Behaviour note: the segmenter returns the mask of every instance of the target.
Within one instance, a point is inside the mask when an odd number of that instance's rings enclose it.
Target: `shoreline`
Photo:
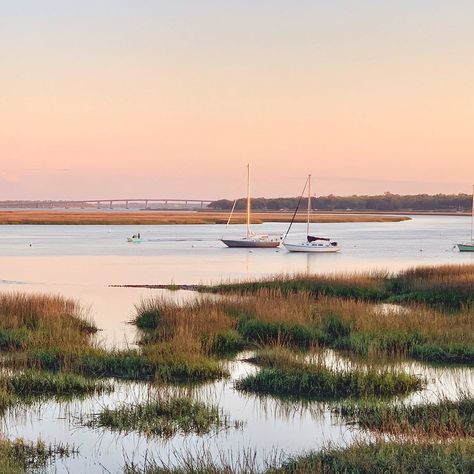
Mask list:
[[[197,224],[226,224],[228,219],[228,213],[207,211],[196,212],[182,211],[77,211],[53,211],[35,210],[21,211],[17,210],[11,211],[1,210],[0,215],[0,225],[164,225]],[[336,212],[332,213],[313,213],[311,222],[318,223],[344,223],[357,222],[361,223],[380,222],[399,222],[410,220],[408,216],[389,213],[353,213]],[[251,220],[252,224],[259,224],[267,222],[289,222],[294,214],[290,212],[254,212]],[[235,213],[230,224],[244,224],[246,220],[245,213]],[[306,215],[300,214],[295,217],[295,222],[306,222]]]

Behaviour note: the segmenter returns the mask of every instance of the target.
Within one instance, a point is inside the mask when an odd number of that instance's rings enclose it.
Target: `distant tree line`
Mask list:
[[[426,194],[408,195],[400,195],[387,192],[380,195],[363,195],[341,196],[330,195],[312,198],[312,209],[317,210],[330,211],[341,210],[370,211],[466,211],[471,210],[472,196],[467,194],[442,194],[430,195]],[[289,198],[252,198],[252,209],[259,210],[277,211],[282,210],[292,210],[296,208],[299,198],[294,196]],[[234,201],[223,199],[210,203],[209,208],[217,210],[231,210]],[[239,198],[236,203],[236,210],[244,210],[246,205],[246,198]],[[306,208],[308,199],[302,198],[300,208]]]

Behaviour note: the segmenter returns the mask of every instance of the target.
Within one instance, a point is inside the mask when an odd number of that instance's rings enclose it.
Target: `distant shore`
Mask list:
[[[189,224],[225,224],[228,219],[228,213],[224,212],[154,211],[76,211],[15,210],[11,211],[0,211],[0,225],[25,225],[29,224],[44,225],[164,225]],[[363,214],[335,212],[337,213],[313,213],[312,221],[316,223],[376,222],[399,222],[411,219],[403,215]],[[290,212],[257,212],[252,215],[252,223],[257,224],[268,222],[289,222],[294,214]],[[236,224],[245,222],[245,213],[234,213],[231,223]],[[295,222],[306,222],[306,214],[300,214],[296,216]]]

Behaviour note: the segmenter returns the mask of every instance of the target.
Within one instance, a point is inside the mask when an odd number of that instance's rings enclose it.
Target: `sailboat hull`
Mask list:
[[[304,242],[304,243],[297,244],[285,243],[283,244],[288,251],[293,252],[318,253],[335,253],[340,251],[341,249],[339,245],[322,245],[320,246],[309,243]]]
[[[279,240],[266,240],[264,241],[248,239],[220,239],[227,247],[234,248],[275,248],[279,246],[281,241]]]
[[[474,242],[472,243],[461,243],[457,244],[458,248],[460,252],[474,252]]]

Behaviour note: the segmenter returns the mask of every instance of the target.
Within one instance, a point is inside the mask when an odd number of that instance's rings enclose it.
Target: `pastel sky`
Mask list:
[[[245,163],[251,162],[254,196],[280,196],[297,195],[309,171],[315,176],[315,194],[451,192],[469,192],[474,179],[474,4],[473,0],[350,0],[0,0],[0,199],[82,199],[137,197],[232,198],[245,193]]]

